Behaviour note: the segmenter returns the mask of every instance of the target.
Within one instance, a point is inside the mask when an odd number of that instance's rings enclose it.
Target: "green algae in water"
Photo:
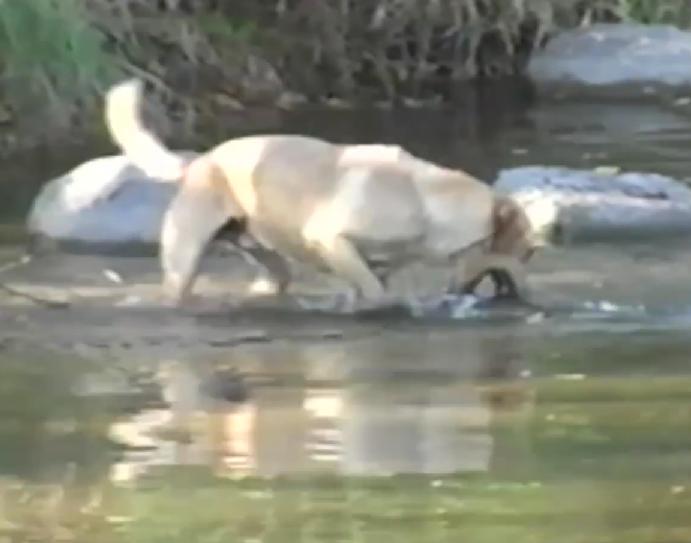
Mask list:
[[[377,352],[383,356],[378,371],[349,381],[344,368],[321,367],[318,381],[290,357],[281,362],[278,348],[249,347],[223,355],[224,365],[243,360],[251,387],[247,400],[230,404],[201,402],[187,411],[177,403],[188,434],[148,432],[151,441],[114,442],[112,424],[167,411],[171,392],[156,393],[157,363],[146,369],[126,361],[94,362],[63,356],[6,349],[0,353],[0,472],[0,536],[12,541],[135,541],[139,542],[226,541],[286,542],[377,541],[385,538],[404,542],[453,541],[488,542],[650,542],[691,540],[691,376],[687,360],[688,340],[667,336],[665,356],[656,360],[657,370],[632,363],[628,372],[624,362],[633,349],[615,333],[610,338],[580,337],[576,351],[563,338],[534,340],[513,349],[535,376],[449,376],[444,380],[422,360],[414,379],[403,372],[405,356],[416,352],[403,344],[369,352],[351,344],[345,351],[371,365]],[[268,454],[284,458],[307,447],[310,437],[304,418],[305,404],[316,414],[321,429],[342,430],[355,421],[374,422],[385,441],[409,432],[418,436],[409,443],[421,453],[450,446],[452,434],[463,433],[476,439],[460,443],[487,443],[487,466],[453,474],[349,475],[343,456],[354,443],[345,433],[335,442],[338,456],[271,476],[257,472]],[[273,423],[271,435],[263,435],[256,421],[252,454],[255,468],[234,472],[212,455],[193,459],[194,445],[213,438],[222,419],[235,425],[241,412]],[[122,483],[114,482],[113,467],[125,459],[140,460],[156,446],[168,451],[167,460]],[[183,364],[176,381],[191,399],[203,363]],[[436,342],[440,358],[467,347],[451,340]],[[588,355],[599,357],[599,375],[586,371],[577,379],[563,379],[566,370],[581,371],[596,366]],[[546,364],[556,349],[563,354],[551,375]],[[450,452],[463,457],[471,454],[471,446],[457,447]],[[391,459],[388,452],[377,457],[383,467]],[[360,404],[338,409],[337,400]],[[304,380],[295,379],[296,368],[302,368]],[[285,357],[299,356],[302,349],[297,347]],[[262,450],[262,440],[272,445],[273,450]],[[650,336],[650,345],[665,338]]]

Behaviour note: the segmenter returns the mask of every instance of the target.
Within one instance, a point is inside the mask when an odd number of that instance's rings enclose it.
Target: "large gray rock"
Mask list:
[[[691,234],[691,189],[685,185],[667,177],[658,174],[602,172],[587,170],[576,170],[558,167],[529,166],[501,171],[494,187],[498,192],[510,195],[524,206],[537,230],[550,234],[557,233],[572,241],[620,239]]]
[[[177,189],[176,183],[157,182],[135,166],[125,156],[117,155],[96,158],[81,164],[65,174],[48,182],[36,198],[29,213],[28,228],[32,235],[70,244],[92,246],[115,247],[158,243],[162,217]],[[184,156],[193,157],[195,153],[183,152]]]
[[[691,34],[671,26],[652,26],[633,24],[597,24],[590,27],[563,32],[549,41],[544,49],[536,52],[529,62],[528,73],[541,94],[561,96],[580,95],[626,97],[638,97],[653,94],[663,90],[691,90]]]

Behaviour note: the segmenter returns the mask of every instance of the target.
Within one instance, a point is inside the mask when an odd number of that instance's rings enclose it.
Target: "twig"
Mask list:
[[[19,291],[0,282],[0,290],[1,290],[13,296],[26,299],[38,305],[53,309],[64,309],[70,307],[71,303],[64,301],[56,301],[39,298],[24,292]]]
[[[54,301],[41,298],[19,291],[0,282],[0,290],[1,290],[13,296],[26,299],[38,305],[54,309],[63,309],[70,306],[69,302]],[[23,255],[22,257],[16,260],[0,266],[0,273],[2,273],[26,265],[32,261],[32,255]]]
[[[31,255],[26,254],[17,260],[8,263],[0,266],[0,274],[23,265],[30,263],[32,259]]]

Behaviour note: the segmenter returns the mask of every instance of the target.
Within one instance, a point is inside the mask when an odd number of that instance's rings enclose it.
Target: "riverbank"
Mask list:
[[[266,119],[283,111],[314,106],[336,109],[366,107],[383,109],[457,107],[477,93],[477,83],[524,75],[530,61],[554,35],[600,22],[674,23],[683,28],[689,23],[682,4],[666,3],[665,11],[645,2],[599,1],[545,3],[541,0],[478,2],[471,0],[430,4],[421,0],[403,3],[297,2],[290,5],[265,1],[234,2],[232,7],[212,1],[84,3],[79,0],[66,0],[58,4],[8,3],[0,5],[0,45],[6,44],[7,58],[0,87],[0,150],[4,154],[71,139],[76,143],[104,139],[100,96],[106,87],[124,77],[139,77],[150,86],[146,117],[162,136],[183,141],[210,137],[214,126],[239,126],[245,133],[266,128]]]

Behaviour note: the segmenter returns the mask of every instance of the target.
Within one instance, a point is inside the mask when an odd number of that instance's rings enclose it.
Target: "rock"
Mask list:
[[[12,110],[11,106],[7,104],[0,102],[0,125],[6,125],[10,124],[14,121],[15,117]]]
[[[536,52],[530,60],[527,71],[541,95],[567,97],[577,95],[615,97],[641,97],[667,90],[678,90],[691,89],[691,34],[671,26],[627,24],[596,24],[589,27],[563,32],[549,41],[544,49]]]
[[[528,166],[501,171],[494,186],[497,192],[510,195],[523,205],[536,228],[547,235],[556,235],[572,241],[601,241],[614,239],[680,235],[691,233],[691,188],[670,178],[658,174],[642,173],[600,173],[589,170],[578,170],[559,167]]]
[[[162,217],[177,188],[175,183],[156,182],[122,155],[116,155],[97,158],[86,162],[46,184],[34,201],[28,217],[28,229],[33,236],[62,242],[91,246],[123,246],[143,244],[157,244]],[[191,152],[180,152],[184,156],[191,158],[196,155]]]
[[[354,104],[348,100],[336,97],[331,97],[323,99],[323,105],[329,108],[342,110],[346,110],[353,109]]]
[[[281,94],[276,101],[275,105],[280,109],[287,110],[291,110],[304,105],[308,103],[308,98],[303,94],[287,90],[282,93]]]
[[[240,97],[243,102],[249,104],[259,104],[263,105],[276,103],[285,90],[284,83],[275,68],[268,62],[262,58],[254,55],[249,55],[247,59],[243,76],[240,82]]]
[[[250,388],[243,375],[233,368],[224,368],[213,371],[213,373],[202,380],[199,386],[200,392],[210,399],[236,404],[247,402],[250,398]]]
[[[216,104],[222,108],[234,111],[242,111],[246,108],[241,102],[230,96],[222,93],[218,93],[213,96],[213,100]]]

